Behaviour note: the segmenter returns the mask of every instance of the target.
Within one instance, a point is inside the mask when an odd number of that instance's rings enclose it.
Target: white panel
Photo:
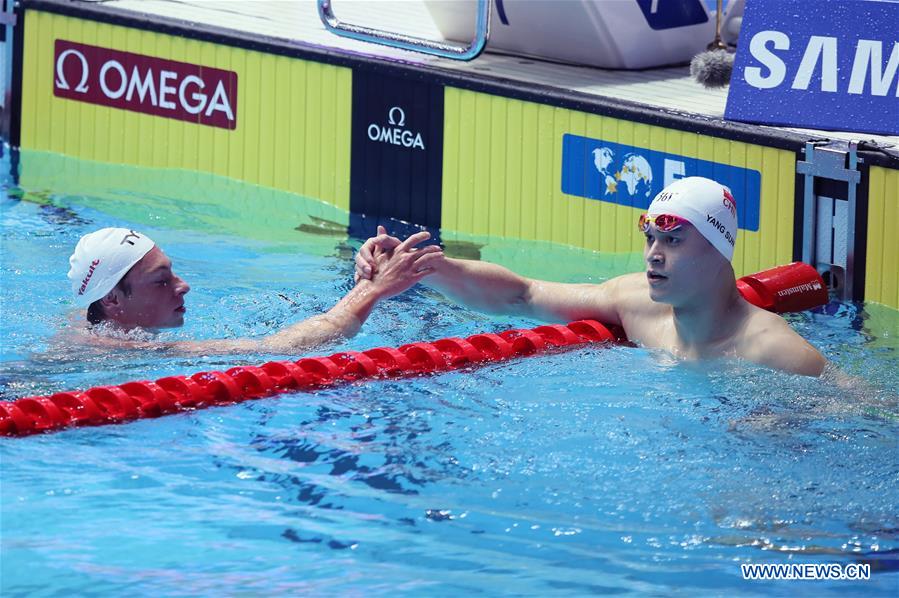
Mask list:
[[[816,240],[816,262],[820,264],[832,264],[833,212],[833,206],[834,200],[828,197],[819,196],[817,201],[816,232],[815,236]]]
[[[832,263],[846,268],[848,264],[848,201],[842,200],[837,200],[834,207],[833,226],[834,241],[833,244],[833,254]]]

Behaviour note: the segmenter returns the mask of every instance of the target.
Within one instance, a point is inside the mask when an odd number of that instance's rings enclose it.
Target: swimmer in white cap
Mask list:
[[[545,320],[566,322],[581,319],[594,319],[609,325],[622,327],[628,339],[647,347],[664,349],[682,359],[736,357],[794,373],[819,377],[827,363],[824,357],[789,326],[783,318],[747,303],[738,291],[731,262],[737,238],[736,201],[727,187],[703,177],[690,177],[675,181],[657,195],[637,224],[647,239],[644,246],[645,272],[620,276],[600,284],[564,284],[524,278],[496,264],[437,256],[433,263],[434,273],[424,281],[454,299],[484,311],[521,315]],[[366,241],[356,258],[356,278],[378,280],[380,264],[400,242],[380,227],[378,236]]]
[[[127,332],[139,329],[155,329],[182,326],[186,312],[185,297],[191,287],[172,270],[172,260],[144,234],[123,228],[105,228],[81,237],[71,257],[68,275],[75,305],[87,309],[87,319],[94,332]],[[263,338],[164,343],[168,348],[188,352],[245,352],[252,351],[291,352],[305,349],[341,337],[350,337],[358,331],[377,302],[405,291],[431,271],[429,262],[443,254],[436,245],[415,251],[414,246],[430,237],[424,232],[412,236],[396,249],[385,266],[384,276],[369,284],[357,285],[327,313],[313,317]],[[105,335],[105,344],[130,344],[117,335]]]
[[[125,329],[178,327],[183,324],[185,311],[184,297],[190,290],[189,285],[172,271],[170,260],[154,242],[143,234],[125,228],[105,228],[83,236],[79,241],[70,259],[69,277],[75,305],[87,308],[87,319],[92,325],[107,321]]]

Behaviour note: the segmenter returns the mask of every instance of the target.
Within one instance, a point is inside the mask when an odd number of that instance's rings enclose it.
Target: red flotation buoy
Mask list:
[[[828,300],[828,290],[820,274],[810,265],[800,262],[796,262],[777,267],[737,279],[737,288],[748,302],[775,313],[784,313],[802,311],[826,304]]]

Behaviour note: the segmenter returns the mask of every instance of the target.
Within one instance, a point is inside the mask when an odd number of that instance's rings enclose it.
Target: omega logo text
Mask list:
[[[66,41],[57,39],[55,46],[55,63],[54,96],[222,128],[236,129],[237,74],[233,72]]]
[[[380,126],[375,123],[371,123],[368,127],[367,133],[370,140],[378,142],[388,143],[409,148],[416,148],[424,151],[425,147],[420,133],[410,131],[404,128],[405,124],[405,113],[400,107],[394,106],[388,112],[388,126]]]

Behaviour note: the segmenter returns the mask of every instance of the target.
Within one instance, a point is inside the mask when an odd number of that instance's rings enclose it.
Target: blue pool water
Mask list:
[[[790,323],[842,369],[867,381],[868,388],[846,393],[822,381],[779,374],[743,363],[679,364],[648,350],[625,347],[591,347],[417,379],[367,382],[115,426],[77,429],[29,438],[0,438],[0,594],[157,595],[314,593],[318,594],[564,594],[895,595],[899,581],[899,485],[896,312],[868,305],[832,304],[826,310],[789,316]],[[125,225],[144,231],[172,256],[176,271],[190,282],[187,325],[166,338],[233,337],[266,333],[330,307],[350,286],[352,249],[362,241],[335,234],[313,234],[272,222],[271,240],[237,235],[210,223],[263,200],[265,191],[239,186],[233,206],[203,202],[220,191],[196,185],[174,194],[144,194],[96,184],[17,189],[8,181],[2,199],[2,357],[0,377],[3,399],[266,361],[271,355],[178,358],[158,352],[90,352],[60,341],[57,332],[75,327],[64,278],[70,249],[81,234],[103,225]],[[419,287],[378,307],[360,335],[338,346],[357,349],[538,324],[528,320],[487,316],[449,303],[434,292]],[[484,241],[479,253],[535,275],[573,281],[597,281],[633,267],[634,261],[551,246]],[[766,582],[741,580],[740,563],[871,563],[871,581]],[[115,202],[133,205],[125,218]]]

